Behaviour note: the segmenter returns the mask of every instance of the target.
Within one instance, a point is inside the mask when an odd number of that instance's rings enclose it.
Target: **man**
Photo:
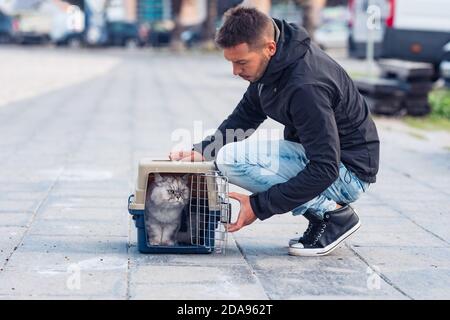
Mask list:
[[[304,215],[310,222],[302,237],[289,240],[289,255],[315,256],[328,254],[360,227],[359,218],[349,204],[355,201],[376,181],[379,159],[379,140],[375,125],[371,118],[368,106],[347,74],[339,65],[313,43],[304,29],[269,17],[255,9],[239,7],[226,13],[224,24],[218,32],[216,42],[224,51],[224,57],[233,64],[233,73],[250,82],[249,86],[243,98],[233,112],[219,127],[216,133],[193,147],[193,151],[170,153],[171,160],[195,161],[214,160],[219,170],[228,177],[230,182],[254,192],[251,196],[231,192],[230,197],[240,201],[241,207],[237,221],[229,225],[229,232],[235,232],[259,219],[264,220],[275,214],[280,214],[290,211],[295,215]],[[261,152],[267,141],[252,142],[245,139],[268,117],[285,125],[284,140],[277,141],[277,147]],[[246,133],[231,141],[227,138],[229,130],[240,130]]]

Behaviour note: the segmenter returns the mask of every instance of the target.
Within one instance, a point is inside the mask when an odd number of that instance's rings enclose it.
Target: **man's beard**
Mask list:
[[[262,61],[260,70],[256,76],[255,75],[255,80],[249,82],[253,83],[258,82],[263,76],[264,75],[268,65],[270,61],[270,57],[263,56],[263,60]]]

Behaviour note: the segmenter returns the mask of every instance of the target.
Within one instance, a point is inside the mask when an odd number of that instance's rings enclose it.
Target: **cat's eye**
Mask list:
[[[168,191],[167,189],[168,193],[172,195],[173,193],[174,195],[174,190],[168,189]]]

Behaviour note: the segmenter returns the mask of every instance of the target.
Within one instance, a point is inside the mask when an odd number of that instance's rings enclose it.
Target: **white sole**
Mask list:
[[[300,237],[298,238],[294,238],[289,241],[288,246],[289,247],[293,245],[294,245],[299,242],[300,238]]]
[[[339,244],[359,229],[361,225],[360,221],[358,221],[358,223],[353,227],[336,240],[336,241],[324,248],[316,249],[301,248],[289,247],[289,252],[288,250],[289,255],[298,256],[308,256],[310,257],[327,255],[337,248]]]

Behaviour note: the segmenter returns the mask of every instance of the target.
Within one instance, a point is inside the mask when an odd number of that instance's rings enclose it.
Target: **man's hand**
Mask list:
[[[240,201],[240,210],[237,221],[233,223],[229,224],[227,229],[229,232],[233,232],[237,231],[246,226],[254,222],[257,218],[250,204],[250,200],[249,196],[238,193],[232,192],[228,194],[230,198]]]
[[[199,152],[195,151],[174,151],[176,152],[171,152],[169,155],[169,159],[173,161],[196,162],[206,161],[205,160],[205,159]]]

